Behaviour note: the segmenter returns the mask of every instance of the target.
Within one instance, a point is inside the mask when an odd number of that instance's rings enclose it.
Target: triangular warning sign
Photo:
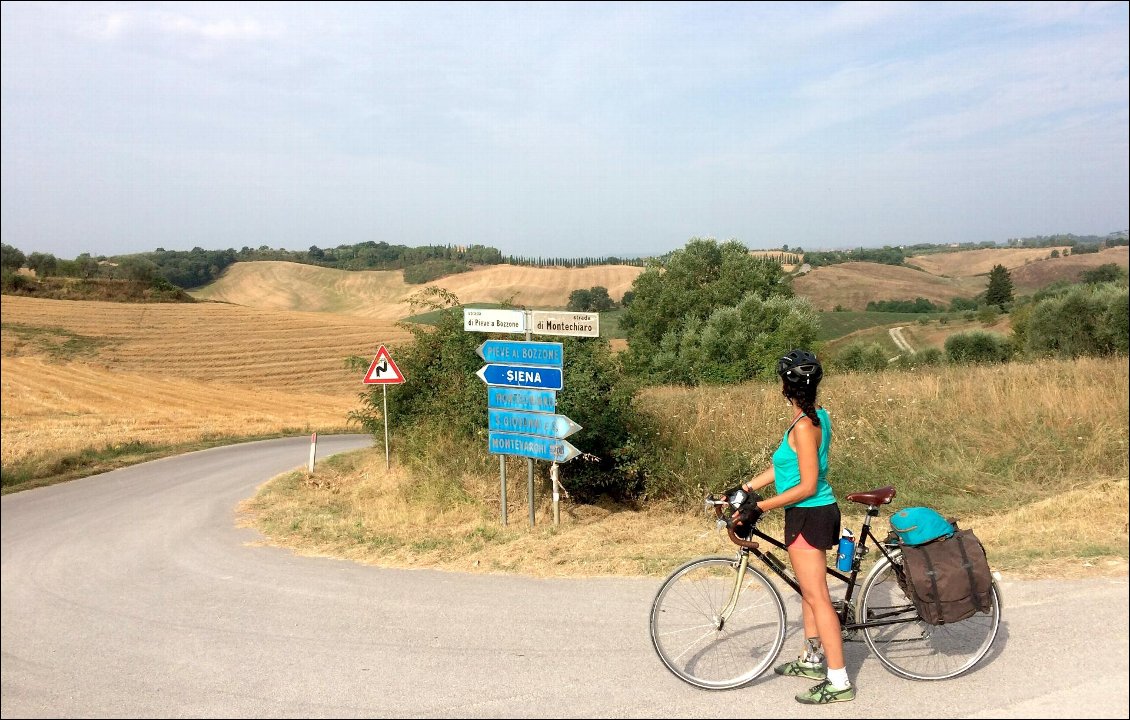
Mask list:
[[[405,381],[404,376],[393,361],[387,349],[382,345],[379,349],[363,380],[364,384],[399,384]]]

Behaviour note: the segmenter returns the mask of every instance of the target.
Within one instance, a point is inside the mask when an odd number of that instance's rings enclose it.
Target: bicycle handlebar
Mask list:
[[[731,542],[741,547],[752,550],[756,550],[759,546],[759,542],[744,539],[735,534],[731,520],[723,515],[723,509],[730,505],[729,500],[724,496],[719,496],[707,495],[704,500],[704,505],[708,510],[712,505],[718,522],[726,527],[728,536]]]

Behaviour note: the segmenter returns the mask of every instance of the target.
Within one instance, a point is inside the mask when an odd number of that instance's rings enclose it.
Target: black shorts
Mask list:
[[[837,546],[841,530],[841,514],[837,502],[828,505],[812,507],[788,507],[785,512],[785,546],[790,546],[795,542],[798,536],[803,535],[805,541],[814,548],[828,550]]]

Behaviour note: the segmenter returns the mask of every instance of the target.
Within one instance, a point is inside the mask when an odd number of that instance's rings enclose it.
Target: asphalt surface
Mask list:
[[[1014,581],[1005,576],[1002,629],[991,655],[966,676],[938,683],[903,680],[885,671],[863,643],[847,644],[848,669],[859,691],[856,701],[820,708],[801,706],[791,698],[807,681],[768,675],[739,690],[712,692],[692,688],[671,675],[656,658],[648,637],[647,617],[657,578],[546,579],[384,569],[257,545],[258,533],[235,525],[235,505],[271,477],[306,464],[310,441],[304,437],[216,448],[0,498],[2,510],[2,717],[659,717],[1126,718],[1128,714],[1128,579]],[[319,437],[318,457],[372,444],[368,436]],[[799,649],[799,605],[790,597],[790,630],[783,656]]]

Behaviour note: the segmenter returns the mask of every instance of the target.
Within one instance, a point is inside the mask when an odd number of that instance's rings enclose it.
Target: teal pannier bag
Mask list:
[[[890,517],[890,526],[903,544],[911,546],[921,545],[945,537],[953,536],[956,528],[935,510],[925,507],[910,507],[899,511]]]

